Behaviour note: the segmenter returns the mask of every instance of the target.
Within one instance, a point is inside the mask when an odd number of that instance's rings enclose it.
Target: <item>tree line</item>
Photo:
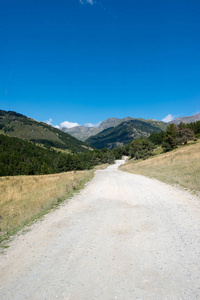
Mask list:
[[[82,153],[72,154],[68,153],[58,152],[54,150],[49,150],[33,144],[33,143],[16,138],[10,137],[4,135],[0,135],[0,176],[27,175],[31,175],[50,174],[69,171],[76,170],[81,170],[90,169],[97,165],[105,163],[114,163],[115,157],[112,151],[107,149],[99,150],[88,151],[87,153]]]

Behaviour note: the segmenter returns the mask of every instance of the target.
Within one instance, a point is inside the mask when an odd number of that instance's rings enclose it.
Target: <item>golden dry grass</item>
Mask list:
[[[1,177],[0,180],[0,241],[15,233],[25,225],[29,223],[39,216],[41,216],[57,205],[63,200],[71,196],[76,191],[83,187],[85,182],[92,178],[94,173],[93,171],[75,171],[71,172],[57,174],[36,176],[27,176]]]
[[[200,142],[192,145],[183,146],[173,151],[150,158],[146,160],[137,162],[135,161],[130,162],[119,168],[122,170],[137,174],[140,174],[151,178],[155,178],[170,184],[177,184],[191,190],[200,191]]]

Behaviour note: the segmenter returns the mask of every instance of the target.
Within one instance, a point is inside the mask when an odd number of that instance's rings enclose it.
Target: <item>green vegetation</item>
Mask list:
[[[165,134],[165,132],[161,132],[157,133],[153,133],[149,136],[148,140],[152,142],[155,146],[159,145],[163,145],[162,144],[164,140]]]
[[[51,174],[75,170],[81,170],[90,169],[95,166],[106,163],[114,163],[115,157],[111,150],[105,149],[103,151],[99,150],[95,150],[85,153],[69,154],[52,150],[45,149],[39,146],[34,145],[30,142],[21,140],[17,138],[14,138],[3,135],[0,135],[0,176],[27,175]]]
[[[166,152],[171,150],[174,148],[176,148],[178,144],[188,144],[186,143],[190,140],[194,140],[194,131],[189,128],[190,126],[190,124],[185,124],[181,122],[180,124],[176,126],[174,123],[173,125],[173,123],[168,126],[166,131],[165,134],[162,146],[165,153]],[[200,123],[200,121],[199,121],[195,123]],[[196,130],[196,131],[198,135],[198,130]]]
[[[22,139],[31,141],[41,145],[49,149],[52,147],[59,150],[62,149],[72,153],[76,153],[81,152],[85,153],[89,151],[87,143],[80,141],[68,134],[43,122],[38,122],[21,114],[14,112],[10,111],[6,112],[7,111],[0,110],[0,133],[4,134],[11,137],[16,137]]]
[[[101,149],[105,147],[112,149],[115,147],[120,146],[124,146],[132,142],[133,139],[137,139],[141,137],[147,138],[151,133],[156,132],[161,132],[161,129],[156,126],[151,125],[150,123],[145,121],[135,119],[129,121],[123,122],[118,125],[115,127],[109,128],[104,130],[98,134],[87,139],[86,142],[95,148]]]
[[[129,144],[121,148],[117,147],[112,150],[116,158],[121,158],[119,157],[123,155],[127,155],[136,160],[141,159],[145,159],[152,155],[160,154],[160,153],[169,151],[178,147],[178,145],[187,144],[188,141],[195,140],[195,137],[200,137],[200,121],[188,124],[181,123],[177,126],[173,124],[168,125],[166,132],[154,132],[146,139],[142,138],[134,140]]]
[[[143,121],[150,124],[151,125],[158,128],[163,131],[165,131],[167,127],[167,124],[161,121],[158,121],[153,119],[149,119],[149,120],[144,119],[140,118],[142,119],[137,119]]]
[[[133,140],[130,146],[130,149],[129,154],[131,158],[140,159],[145,159],[152,155],[153,149],[154,151],[154,146],[152,142],[146,139],[140,138],[142,139],[134,140]]]

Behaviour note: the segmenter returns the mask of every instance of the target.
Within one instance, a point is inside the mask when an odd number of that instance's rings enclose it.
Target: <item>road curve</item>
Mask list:
[[[42,299],[65,299],[80,300],[101,299],[105,300],[118,299],[122,300],[145,299],[200,299],[200,206],[199,198],[158,181],[120,171],[117,167],[123,162],[119,161],[114,165],[110,166],[105,170],[97,171],[93,180],[77,195],[67,203],[45,217],[43,221],[38,222],[32,226],[30,231],[14,239],[4,254],[0,255],[0,299],[5,300]]]

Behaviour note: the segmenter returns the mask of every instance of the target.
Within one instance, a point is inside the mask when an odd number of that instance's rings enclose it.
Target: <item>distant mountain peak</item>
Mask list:
[[[176,125],[180,124],[181,122],[185,123],[189,123],[199,121],[200,119],[200,113],[197,113],[191,116],[186,116],[177,118],[169,122],[169,124],[174,123]]]

